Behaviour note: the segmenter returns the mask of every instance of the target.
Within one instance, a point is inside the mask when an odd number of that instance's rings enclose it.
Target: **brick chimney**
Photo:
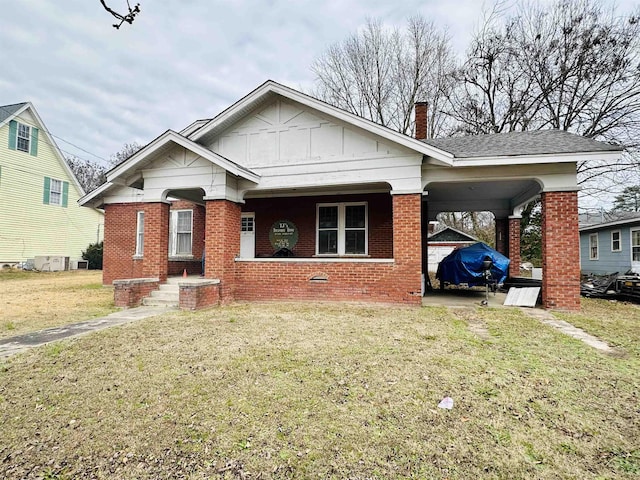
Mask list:
[[[417,102],[414,104],[415,118],[415,138],[419,140],[423,140],[427,138],[428,116],[427,117],[428,109],[428,102]]]

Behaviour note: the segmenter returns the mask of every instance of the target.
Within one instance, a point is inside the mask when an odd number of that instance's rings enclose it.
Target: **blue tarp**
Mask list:
[[[443,282],[456,285],[464,283],[469,286],[484,285],[485,281],[482,264],[486,257],[490,258],[493,263],[491,270],[490,282],[503,283],[507,277],[510,260],[506,257],[484,243],[477,243],[468,247],[457,249],[452,252],[439,263],[436,278]]]

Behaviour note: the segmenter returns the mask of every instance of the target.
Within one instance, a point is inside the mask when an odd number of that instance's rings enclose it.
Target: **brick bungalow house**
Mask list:
[[[212,119],[198,120],[180,132],[168,130],[107,174],[107,183],[79,200],[83,206],[105,208],[104,283],[116,285],[116,302],[122,306],[139,304],[141,298],[185,269],[191,274],[200,273],[201,257],[205,256],[204,279],[180,283],[180,307],[193,308],[235,300],[322,299],[391,302],[420,305],[422,272],[426,271],[428,222],[442,211],[491,211],[495,214],[497,249],[512,259],[511,275],[517,275],[520,261],[520,214],[523,205],[541,195],[543,208],[543,304],[548,308],[579,310],[579,263],[576,161],[582,159],[616,160],[621,148],[559,131],[540,131],[426,140],[426,104],[416,104],[416,138],[403,135],[269,80]]]

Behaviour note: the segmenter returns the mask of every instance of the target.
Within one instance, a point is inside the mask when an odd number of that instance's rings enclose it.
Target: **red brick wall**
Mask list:
[[[147,281],[139,282],[125,282],[127,281],[121,283],[117,282],[114,285],[114,303],[116,307],[130,308],[139,306],[144,298],[150,294],[153,291],[158,289],[159,282],[151,282]]]
[[[166,281],[168,273],[168,242],[169,220],[169,205],[165,203],[145,203],[144,232],[144,249],[143,276],[148,277],[159,278],[162,284]]]
[[[187,286],[180,286],[179,293],[179,304],[181,309],[192,310],[211,306],[218,305],[220,301],[220,284],[211,284],[195,284]]]
[[[240,205],[224,200],[212,200],[206,202],[206,250],[205,277],[211,279],[217,279],[221,280],[220,297],[222,302],[226,303],[233,300],[235,287],[235,259],[240,251],[240,218],[241,212]]]
[[[542,295],[543,307],[548,308],[576,311],[580,309],[580,271],[577,192],[544,192],[542,196],[542,252],[543,270]]]
[[[510,260],[509,271],[509,277],[515,277],[520,274],[521,254],[521,218],[510,218],[508,225],[509,244],[508,251]]]
[[[128,204],[111,204],[105,206],[105,220],[103,262],[103,284],[111,285],[114,279],[142,278],[142,260],[134,261],[132,257],[135,253],[136,239],[137,211],[144,210],[144,203],[132,203]]]
[[[393,237],[391,196],[385,193],[375,194],[278,198],[247,199],[246,204],[242,206],[242,212],[255,212],[256,244],[256,257],[265,256],[269,257],[275,252],[269,241],[269,232],[273,223],[279,220],[288,220],[293,222],[298,230],[298,242],[293,249],[295,257],[313,257],[316,253],[316,204],[321,203],[360,202],[368,202],[368,237],[369,255],[373,258],[391,258],[393,254]]]
[[[243,300],[299,299],[310,300],[357,301],[368,301],[412,304],[418,306],[421,302],[421,233],[420,210],[421,194],[393,196],[393,235],[394,263],[360,262],[268,261],[236,261],[236,298]],[[327,280],[311,280],[315,275]]]

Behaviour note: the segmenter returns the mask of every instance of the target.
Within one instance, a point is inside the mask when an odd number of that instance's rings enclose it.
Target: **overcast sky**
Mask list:
[[[0,18],[0,105],[31,101],[63,151],[90,160],[107,159],[127,142],[146,143],[168,129],[179,130],[196,119],[212,117],[268,79],[305,91],[311,88],[314,79],[309,65],[331,44],[340,41],[363,25],[368,17],[379,18],[389,25],[403,25],[408,17],[418,13],[448,28],[454,46],[462,53],[474,29],[479,25],[484,7],[482,0],[290,0],[140,0],[142,11],[132,25],[125,24],[119,31],[111,26],[115,20],[101,6],[99,0],[0,0],[3,9]],[[108,0],[107,4],[118,12],[126,10],[126,0]],[[621,11],[633,2],[620,1]]]

